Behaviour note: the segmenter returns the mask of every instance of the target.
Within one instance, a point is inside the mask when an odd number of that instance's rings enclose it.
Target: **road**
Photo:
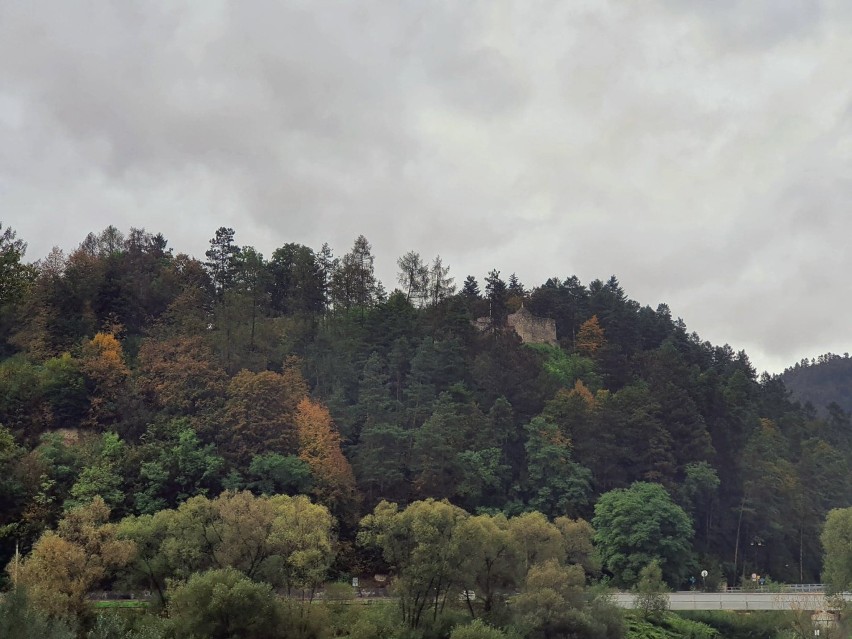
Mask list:
[[[804,610],[809,611],[826,610],[830,607],[822,593],[759,593],[737,592],[709,593],[694,591],[668,593],[670,610]],[[623,608],[634,608],[635,595],[630,593],[618,593],[613,596],[616,604]],[[846,592],[844,596],[847,602],[852,602],[852,594]]]

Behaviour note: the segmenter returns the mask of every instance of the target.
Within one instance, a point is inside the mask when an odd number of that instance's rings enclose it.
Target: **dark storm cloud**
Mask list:
[[[0,217],[30,243],[30,258],[42,257],[54,243],[71,250],[87,232],[112,224],[164,232],[175,248],[201,256],[216,226],[234,226],[238,241],[268,253],[289,240],[319,247],[326,240],[341,255],[361,232],[373,243],[381,278],[392,287],[395,258],[410,249],[445,258],[459,282],[469,273],[482,277],[491,267],[518,274],[527,286],[576,273],[585,281],[616,273],[631,296],[653,306],[664,301],[702,337],[748,350],[760,367],[776,368],[829,349],[847,351],[845,277],[851,266],[842,245],[849,225],[852,94],[845,79],[852,56],[852,11],[844,2],[658,0],[646,3],[594,0],[567,3],[419,2],[83,2],[47,3],[0,0]]]

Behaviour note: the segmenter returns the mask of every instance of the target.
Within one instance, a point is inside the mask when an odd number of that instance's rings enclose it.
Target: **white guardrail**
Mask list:
[[[812,611],[832,609],[831,598],[826,598],[822,592],[728,592],[708,593],[693,591],[667,593],[671,610],[795,610]],[[636,597],[635,593],[617,593],[612,598],[618,606],[625,608],[634,608]],[[848,602],[852,602],[852,593],[845,593],[840,596]]]

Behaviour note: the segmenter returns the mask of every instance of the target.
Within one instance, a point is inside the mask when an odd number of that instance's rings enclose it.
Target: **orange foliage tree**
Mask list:
[[[178,337],[162,340],[147,339],[141,346],[138,357],[137,389],[159,408],[170,414],[195,417],[221,408],[227,385],[226,373],[216,362],[211,349],[200,336],[188,337]]]
[[[285,455],[298,453],[299,445],[295,417],[297,404],[307,393],[307,384],[292,362],[281,374],[272,371],[254,372],[243,370],[233,377],[227,388],[227,398],[222,417],[222,429],[218,436],[225,455],[240,464],[248,463],[253,455],[264,452],[277,452]]]
[[[603,329],[600,324],[596,315],[593,315],[590,319],[584,322],[581,326],[576,339],[576,350],[583,355],[588,356],[593,356],[606,342]]]
[[[340,434],[334,426],[327,408],[305,397],[298,404],[295,418],[299,441],[299,456],[311,469],[316,481],[315,493],[319,500],[337,511],[345,504],[352,504],[355,492],[355,481],[352,469],[342,452]]]

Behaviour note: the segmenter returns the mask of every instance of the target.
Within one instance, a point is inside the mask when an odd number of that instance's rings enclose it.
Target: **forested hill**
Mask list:
[[[5,563],[17,538],[25,550],[71,506],[102,496],[115,518],[173,508],[192,495],[218,496],[224,489],[247,489],[258,494],[303,493],[328,506],[340,524],[341,563],[367,562],[354,542],[357,521],[383,499],[403,504],[426,498],[445,498],[470,512],[518,514],[527,511],[592,520],[599,496],[639,481],[659,483],[694,522],[689,556],[663,567],[675,585],[704,567],[732,582],[754,571],[781,580],[813,582],[820,578],[819,530],[829,509],[852,504],[852,432],[847,414],[838,410],[820,419],[791,402],[781,378],[757,377],[745,353],[702,341],[663,305],[653,309],[630,299],[615,277],[584,283],[572,276],[525,284],[494,269],[481,279],[454,273],[439,257],[425,261],[414,251],[399,258],[398,288],[384,287],[374,278],[372,248],[363,236],[343,255],[287,242],[267,257],[237,242],[230,228],[216,231],[204,260],[172,250],[164,237],[132,228],[126,236],[112,227],[87,237],[69,256],[56,250],[39,263],[26,264],[23,239],[0,227],[0,558]],[[524,344],[506,318],[522,307],[535,317],[555,320],[555,343]],[[554,273],[571,267],[554,263]]]
[[[843,356],[827,353],[814,360],[805,360],[784,371],[781,378],[792,393],[794,397],[803,403],[810,403],[820,414],[825,415],[839,407],[848,413],[852,410],[852,360],[847,352]],[[836,403],[836,407],[830,406]]]

